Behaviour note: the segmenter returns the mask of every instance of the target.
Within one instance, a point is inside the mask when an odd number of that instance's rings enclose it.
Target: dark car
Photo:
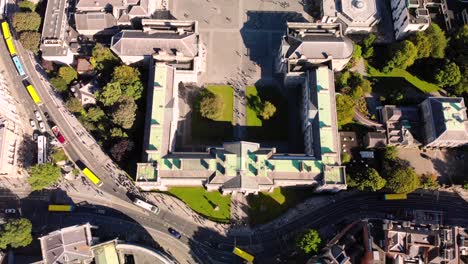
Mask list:
[[[182,238],[181,237],[181,234],[179,232],[172,228],[168,228],[168,232],[174,237],[178,239]]]
[[[46,118],[46,119],[50,119],[50,116],[48,112],[45,112],[43,113]]]

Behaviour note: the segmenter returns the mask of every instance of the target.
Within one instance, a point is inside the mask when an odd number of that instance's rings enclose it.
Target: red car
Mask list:
[[[51,129],[53,133],[58,140],[61,144],[65,144],[65,142],[66,142],[64,137],[63,136],[60,132],[57,126],[53,126]]]

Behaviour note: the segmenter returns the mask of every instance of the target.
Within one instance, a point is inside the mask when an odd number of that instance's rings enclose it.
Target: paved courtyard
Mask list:
[[[309,20],[310,16],[305,13],[300,1],[250,0],[179,0],[170,2],[171,13],[178,19],[198,20],[202,41],[207,48],[207,70],[201,77],[201,83],[225,83],[241,79],[248,84],[253,84],[261,79],[267,81],[271,80],[273,73],[273,62],[280,45],[281,36],[285,33],[285,21],[300,21]]]

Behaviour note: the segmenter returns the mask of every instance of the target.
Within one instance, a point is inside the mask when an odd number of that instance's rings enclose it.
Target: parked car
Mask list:
[[[33,134],[32,137],[35,142],[37,142],[38,138],[39,134],[40,135],[39,131],[35,130],[34,132],[33,130]]]
[[[46,131],[45,126],[43,122],[39,122],[39,125],[40,131],[44,133]]]
[[[5,209],[5,214],[15,214],[16,213],[16,209],[11,208],[9,209]]]
[[[172,228],[168,228],[168,232],[174,237],[178,239],[182,238],[181,237],[181,234],[179,232]]]
[[[30,124],[34,131],[35,130],[37,129],[36,122],[34,120],[30,119]]]
[[[61,144],[65,144],[66,142],[65,138],[64,138],[59,129],[57,126],[53,126],[51,129],[54,135]]]
[[[42,118],[39,112],[38,111],[34,111],[34,113],[36,117],[36,118],[38,121],[42,121]]]
[[[49,116],[48,112],[44,112],[44,115],[46,119],[50,119],[50,114]]]

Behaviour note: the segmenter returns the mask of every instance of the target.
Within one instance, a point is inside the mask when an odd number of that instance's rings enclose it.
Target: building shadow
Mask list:
[[[286,22],[308,22],[300,13],[294,12],[256,11],[247,11],[247,19],[240,31],[244,44],[247,50],[244,55],[249,57],[250,60],[260,67],[261,71],[261,77],[257,84],[262,84],[267,83],[273,79],[276,75],[274,69],[274,62],[281,45],[281,38],[286,32]]]

